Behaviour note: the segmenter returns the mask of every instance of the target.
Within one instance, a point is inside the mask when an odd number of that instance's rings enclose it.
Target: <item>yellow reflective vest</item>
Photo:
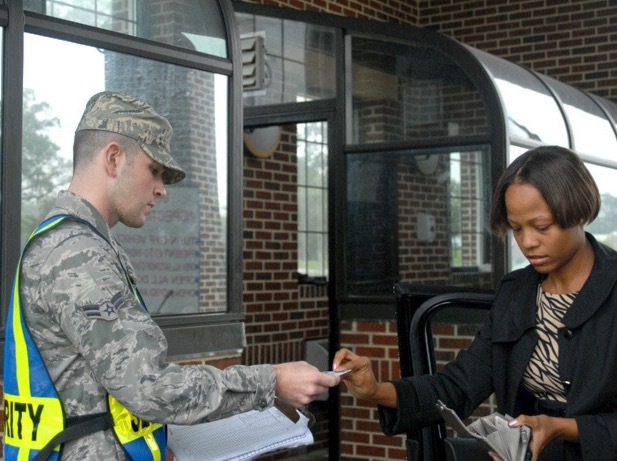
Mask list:
[[[76,418],[67,421],[61,401],[37,347],[30,334],[21,310],[19,288],[21,256],[16,273],[10,302],[5,335],[4,384],[5,425],[4,432],[4,456],[6,461],[47,460],[59,460],[62,443],[102,430],[113,428],[115,435],[133,461],[164,461],[166,446],[166,427],[162,424],[147,422],[133,415],[112,396],[108,395],[108,412]],[[84,223],[103,238],[88,222],[69,215],[59,215],[47,219],[32,232],[24,249],[36,236],[56,226],[66,218]],[[137,300],[146,308],[137,290],[127,273],[130,285]]]

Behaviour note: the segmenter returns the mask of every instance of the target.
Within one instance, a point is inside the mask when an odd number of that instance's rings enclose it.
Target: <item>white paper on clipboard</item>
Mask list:
[[[274,406],[267,410],[261,411],[254,410],[216,421],[189,426],[168,425],[168,446],[178,461],[221,461],[250,460],[268,452],[310,444],[314,441],[312,433],[308,427],[309,419],[298,411],[299,419],[295,423]]]

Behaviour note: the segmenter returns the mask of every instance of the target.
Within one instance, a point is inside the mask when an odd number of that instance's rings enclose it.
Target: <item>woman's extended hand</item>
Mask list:
[[[367,357],[359,356],[347,349],[341,348],[335,355],[333,362],[333,370],[338,371],[346,369],[352,370],[351,372],[343,376],[342,379],[346,387],[356,398],[366,400],[373,403],[395,408],[397,404],[396,393],[394,387],[391,383],[378,383],[373,372],[371,363]]]

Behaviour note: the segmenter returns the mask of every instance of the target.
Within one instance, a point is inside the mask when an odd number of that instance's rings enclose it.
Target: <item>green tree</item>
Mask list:
[[[22,152],[22,201],[21,238],[23,244],[29,233],[42,219],[54,201],[57,191],[68,182],[70,171],[70,162],[59,155],[59,146],[54,143],[49,136],[49,130],[58,126],[61,122],[55,117],[49,104],[45,102],[37,102],[33,89],[25,89],[23,97],[23,129]]]

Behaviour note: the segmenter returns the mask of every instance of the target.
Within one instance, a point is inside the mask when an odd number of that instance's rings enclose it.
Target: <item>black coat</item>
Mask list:
[[[499,412],[515,416],[522,413],[533,414],[530,398],[521,388],[523,374],[536,344],[535,321],[537,288],[542,276],[529,266],[505,276],[499,285],[488,322],[481,329],[468,349],[460,352],[456,359],[435,375],[416,377],[393,381],[397,391],[399,405],[396,410],[380,407],[379,411],[383,429],[386,434],[397,434],[438,422],[439,418],[434,405],[438,398],[462,417],[466,417],[494,392]],[[559,332],[559,372],[567,391],[566,417],[576,418],[580,436],[580,443],[561,442],[563,455],[558,458],[566,461],[585,460],[602,461],[617,460],[617,288],[617,252],[597,242],[591,235],[586,234],[596,254],[591,274],[561,322],[566,326]]]

